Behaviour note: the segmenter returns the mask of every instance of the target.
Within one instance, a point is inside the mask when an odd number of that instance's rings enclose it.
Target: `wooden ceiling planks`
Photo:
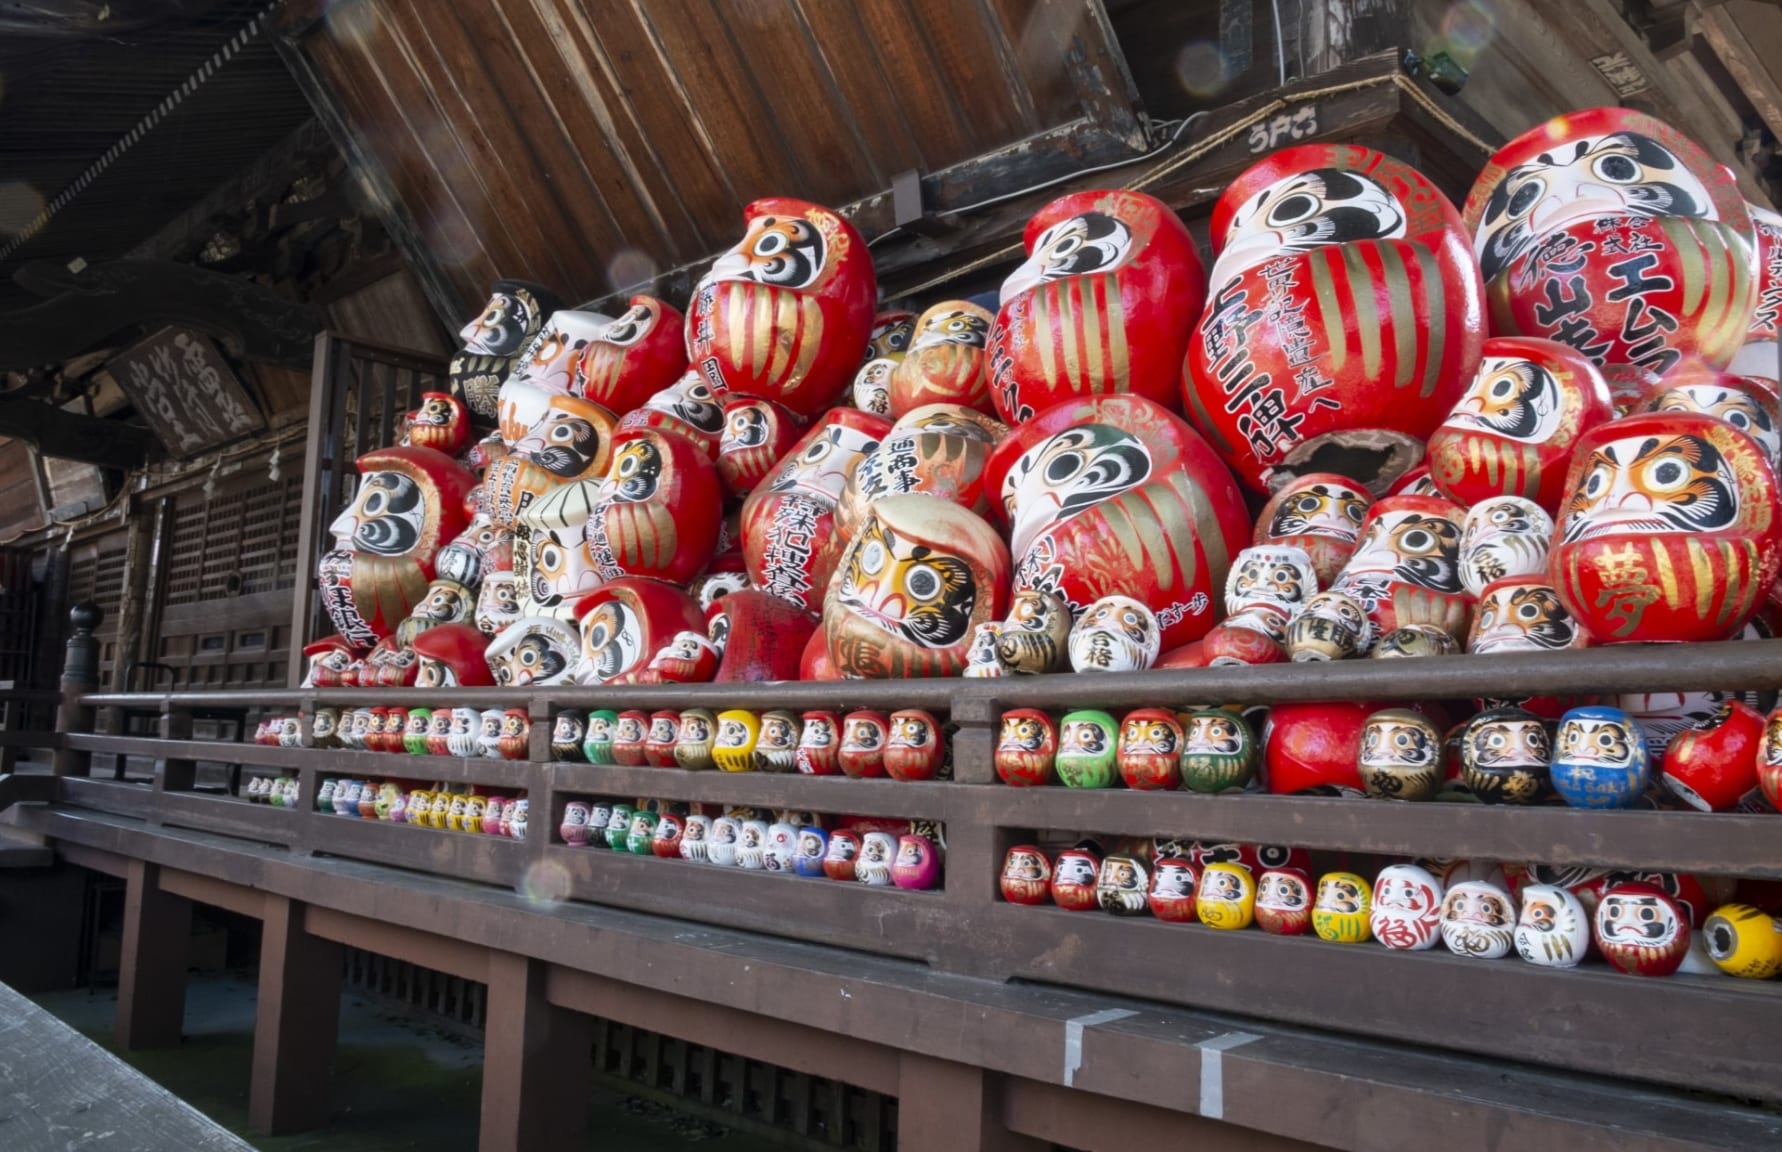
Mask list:
[[[1097,0],[690,0],[664,4],[634,0],[347,0],[293,19],[294,40],[384,172],[455,291],[475,301],[499,275],[541,279],[571,301],[595,297],[712,254],[739,235],[742,205],[763,195],[786,194],[842,205],[887,189],[896,173],[915,168],[928,173],[1085,117],[1104,124],[1107,100],[1133,123],[1130,83],[1104,65],[1121,60]]]

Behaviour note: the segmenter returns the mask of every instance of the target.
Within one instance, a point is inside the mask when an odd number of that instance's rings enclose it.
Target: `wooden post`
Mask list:
[[[548,964],[508,952],[490,951],[488,965],[488,993],[479,1152],[521,1152],[582,1146],[585,1127],[593,1018],[548,1003],[545,986]]]
[[[183,1023],[188,947],[191,924],[191,902],[160,889],[157,865],[133,858],[128,865],[115,1037],[119,1049],[128,1050],[178,1046]]]
[[[309,934],[303,926],[304,904],[268,893],[265,898],[249,1109],[250,1124],[257,1131],[275,1136],[321,1128],[329,1119],[329,1085],[338,1032],[343,951],[339,943]]]
[[[146,608],[154,530],[159,517],[151,517],[129,497],[128,526],[124,559],[123,594],[119,611],[115,661],[109,687],[114,691],[130,691],[129,674],[140,660],[153,659],[144,642]]]
[[[930,1152],[1042,1152],[1048,1146],[1039,1141],[1007,1131],[1002,1122],[999,1078],[984,1069],[906,1052],[901,1055],[898,1096],[898,1145]]]
[[[98,642],[94,634],[103,620],[103,612],[96,604],[86,602],[73,606],[69,614],[75,629],[66,644],[65,662],[61,679],[62,703],[58,706],[56,729],[59,733],[91,733],[93,725],[93,710],[85,706],[81,698],[96,689],[98,674]],[[86,776],[90,774],[90,753],[58,746],[52,757],[53,773],[59,776]]]

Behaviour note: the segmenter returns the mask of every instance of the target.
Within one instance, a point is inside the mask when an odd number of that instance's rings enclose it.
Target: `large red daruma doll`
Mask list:
[[[853,408],[835,408],[809,430],[743,504],[742,525],[744,560],[751,584],[807,610],[818,610],[845,543],[837,533],[836,508],[848,476],[859,462],[876,450],[893,425],[884,418]]]
[[[662,431],[633,429],[620,431],[613,439],[612,460],[605,479],[599,483],[584,527],[587,561],[604,581],[626,576],[646,576],[683,584],[704,570],[715,554],[722,514],[722,493],[714,465],[691,439]]]
[[[1466,202],[1465,215],[1483,271],[1494,332],[1551,338],[1578,349],[1602,367],[1660,376],[1690,354],[1723,368],[1746,341],[1757,299],[1758,273],[1755,229],[1732,174],[1669,124],[1631,109],[1612,107],[1580,111],[1554,118],[1516,138],[1497,152],[1478,177]]]
[[[792,198],[767,198],[750,203],[744,214],[749,226],[743,241],[717,261],[696,288],[688,318],[687,341],[691,364],[719,397],[733,391],[775,401],[808,419],[833,403],[852,380],[872,332],[877,286],[870,254],[854,227],[830,209]]]
[[[1023,235],[1029,259],[1002,284],[999,310],[987,344],[991,397],[1001,418],[1010,423],[1021,423],[1061,401],[1090,395],[1133,393],[1173,407],[1181,358],[1205,295],[1205,276],[1196,247],[1181,220],[1162,202],[1138,192],[1108,190],[1074,193],[1051,202],[1030,220]]]
[[[673,385],[686,369],[685,317],[671,305],[650,295],[631,296],[628,310],[590,340],[576,364],[570,391],[621,415],[643,405],[654,394]]]
[[[1330,144],[1287,148],[1254,165],[1229,186],[1213,210],[1212,235],[1217,255],[1206,306],[1186,357],[1183,387],[1189,418],[1245,484],[1261,492],[1275,489],[1290,475],[1331,470],[1361,482],[1377,495],[1422,459],[1425,440],[1453,407],[1475,375],[1485,334],[1483,287],[1462,217],[1429,180],[1401,162],[1364,148]]]
[[[365,453],[356,462],[363,477],[352,502],[329,527],[336,546],[317,562],[318,591],[340,637],[354,650],[363,650],[388,637],[424,597],[435,574],[434,559],[440,547],[466,528],[465,500],[476,484],[475,474],[444,453],[425,447],[393,447]]]
[[[1631,416],[1598,426],[1579,442],[1568,478],[1569,495],[1559,514],[1550,572],[1564,604],[1597,642],[1726,640],[1738,635],[1775,581],[1782,562],[1782,520],[1776,473],[1754,440],[1724,422],[1700,413],[1666,412]]]
[[[1552,514],[1564,497],[1566,474],[1575,445],[1584,432],[1614,416],[1608,386],[1593,363],[1570,347],[1548,340],[1525,337],[1488,338],[1477,375],[1458,404],[1430,438],[1428,446],[1432,480],[1444,495],[1469,507],[1497,495],[1528,498]]]
[[[1241,492],[1209,445],[1184,422],[1154,401],[1131,395],[1089,397],[1058,404],[1016,429],[993,451],[984,476],[993,507],[1009,530],[1015,590],[1035,588],[1059,594],[1077,615],[1101,597],[1127,595],[1149,607],[1158,619],[1164,652],[1201,638],[1215,624],[1231,557],[1248,543],[1251,526]]]

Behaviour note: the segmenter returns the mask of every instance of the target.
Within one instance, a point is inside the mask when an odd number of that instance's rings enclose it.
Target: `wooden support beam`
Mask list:
[[[906,1052],[902,1054],[898,1098],[898,1145],[930,1152],[1045,1152],[1047,1143],[1011,1132],[1002,1124],[1001,1077],[980,1068]]]
[[[338,943],[308,933],[303,922],[305,905],[288,898],[270,895],[265,897],[249,1109],[249,1122],[256,1131],[275,1136],[321,1128],[329,1119],[329,1088],[340,1013],[342,949]]]
[[[504,951],[490,953],[479,1152],[534,1152],[582,1146],[586,1117],[586,1097],[593,1032],[593,1019],[549,1003],[546,993],[549,964]]]
[[[160,455],[160,443],[146,427],[69,412],[50,403],[0,396],[0,434],[32,445],[41,455],[127,471],[141,467],[150,457]],[[4,330],[6,319],[0,316],[0,331]]]
[[[288,298],[249,280],[178,263],[144,260],[125,260],[87,267],[78,273],[40,260],[23,265],[14,280],[46,302],[0,315],[0,370],[22,369],[70,358],[122,329],[141,325],[178,324],[227,341],[240,358],[307,369],[315,335],[322,327],[321,315],[313,306]]]
[[[122,1051],[177,1046],[182,1032],[186,987],[187,954],[191,927],[191,901],[168,893],[159,885],[159,866],[134,858],[128,868],[115,1033],[115,1042]]]
[[[1019,1078],[1004,1080],[1003,1118],[1010,1129],[1042,1141],[1088,1152],[1126,1152],[1135,1147],[1149,1152],[1315,1152],[1326,1147],[1181,1112]],[[1184,1085],[1184,1094],[1193,1092],[1196,1085]]]
[[[1782,58],[1776,54],[1782,50],[1782,16],[1768,5],[1746,0],[1738,3],[1729,2],[1708,7],[1701,13],[1700,28],[1708,43],[1772,133],[1782,138]]]

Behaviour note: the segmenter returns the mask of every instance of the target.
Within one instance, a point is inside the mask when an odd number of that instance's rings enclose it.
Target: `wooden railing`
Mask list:
[[[1428,700],[1510,695],[1782,689],[1782,640],[1666,647],[1623,647],[1558,653],[995,680],[433,690],[410,689],[79,695],[63,714],[80,718],[105,709],[158,715],[161,737],[63,734],[59,803],[327,854],[926,962],[942,971],[1052,983],[1740,1096],[1782,1099],[1782,984],[1688,975],[1642,981],[1591,963],[1570,971],[1365,946],[1005,904],[996,888],[1003,852],[1044,828],[1101,836],[1161,836],[1293,846],[1358,856],[1464,858],[1782,879],[1782,816],[1584,810],[1304,797],[1012,788],[997,782],[991,757],[1004,709],[1272,703],[1294,700]],[[950,726],[955,778],[923,783],[550,762],[550,719],[560,710],[694,708],[929,709]],[[940,821],[948,843],[943,887],[930,892],[871,887],[566,846],[556,832],[569,799],[635,797]],[[299,713],[305,744],[315,708],[375,705],[525,707],[533,721],[529,759],[512,761],[209,742],[186,737],[194,711],[243,707]],[[324,777],[408,778],[527,790],[532,835],[524,842],[317,813],[313,799]],[[257,774],[296,775],[298,806],[280,809],[192,787],[198,760],[240,765],[237,788]],[[155,763],[152,785],[80,778],[94,754],[147,758]]]

